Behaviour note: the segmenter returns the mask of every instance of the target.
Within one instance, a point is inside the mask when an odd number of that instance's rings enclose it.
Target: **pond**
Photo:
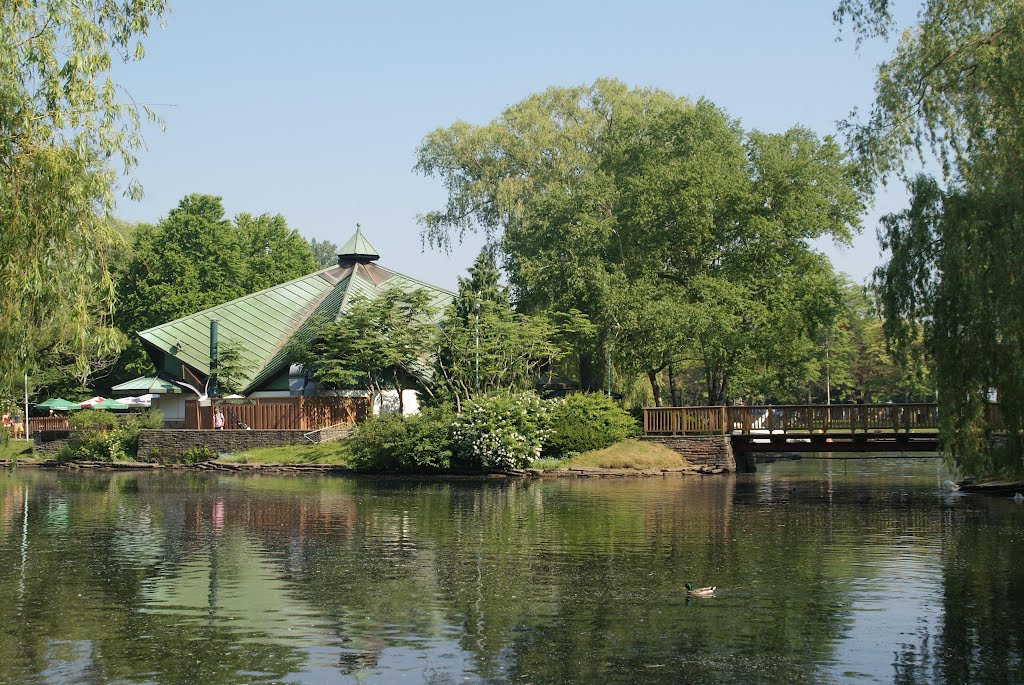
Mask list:
[[[944,495],[939,459],[877,459],[782,461],[736,476],[508,481],[431,481],[223,475],[191,472],[89,473],[24,468],[0,474],[0,683],[780,683],[1020,683],[1024,636],[1024,508],[1009,498]],[[686,599],[685,582],[719,586],[715,599]]]

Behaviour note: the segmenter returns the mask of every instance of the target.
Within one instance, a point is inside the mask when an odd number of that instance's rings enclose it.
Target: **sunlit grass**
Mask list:
[[[29,440],[15,440],[13,439],[8,441],[6,445],[0,445],[0,460],[6,461],[14,459],[25,459],[33,457],[32,446],[33,448],[33,442]]]
[[[587,452],[565,459],[544,458],[534,462],[531,466],[539,469],[580,468],[633,469],[677,468],[686,465],[686,461],[679,454],[668,448],[655,443],[635,440],[624,440],[604,449]]]
[[[338,440],[319,444],[300,445],[260,448],[236,453],[221,460],[237,463],[309,464],[319,464],[350,465],[351,445],[347,440]]]

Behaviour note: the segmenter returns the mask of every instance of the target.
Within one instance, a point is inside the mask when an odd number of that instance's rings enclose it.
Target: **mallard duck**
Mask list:
[[[688,597],[713,597],[716,590],[716,586],[705,587],[699,588],[695,588],[691,582],[687,582],[685,585],[686,589],[686,593]]]

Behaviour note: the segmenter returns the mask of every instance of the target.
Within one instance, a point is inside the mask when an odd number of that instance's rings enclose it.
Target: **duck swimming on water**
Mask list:
[[[699,588],[695,588],[691,582],[687,582],[685,585],[686,589],[686,593],[688,597],[714,597],[716,589],[716,586],[712,586]]]

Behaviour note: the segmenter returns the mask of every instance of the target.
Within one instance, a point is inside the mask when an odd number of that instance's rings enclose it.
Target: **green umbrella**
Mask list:
[[[77,410],[81,407],[76,403],[70,402],[62,398],[52,398],[36,405],[37,408],[52,409],[52,410],[65,411]]]
[[[111,410],[124,410],[131,409],[129,405],[123,403],[113,399],[106,399],[91,406],[92,409]]]

